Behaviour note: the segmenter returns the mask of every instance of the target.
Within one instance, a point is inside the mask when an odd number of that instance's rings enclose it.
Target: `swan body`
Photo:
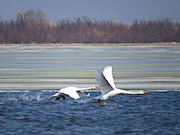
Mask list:
[[[99,101],[103,100],[107,100],[119,94],[143,94],[148,92],[144,91],[140,91],[134,92],[136,91],[130,91],[119,89],[116,88],[114,83],[114,79],[112,73],[112,67],[110,66],[108,66],[103,69],[105,70],[97,70],[96,75],[96,80],[100,89],[101,89],[101,95],[98,96],[93,99]]]
[[[72,87],[68,87],[60,89],[59,92],[51,96],[52,97],[56,97],[56,101],[57,100],[61,98],[63,98],[64,101],[65,99],[66,96],[70,96],[72,98],[76,100],[80,98],[79,94],[82,96],[89,96],[90,93],[87,95],[81,91],[86,90],[88,90],[98,88],[98,86],[94,86],[92,87],[84,88]]]

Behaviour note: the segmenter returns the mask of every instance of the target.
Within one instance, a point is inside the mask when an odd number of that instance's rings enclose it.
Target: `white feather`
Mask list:
[[[80,98],[79,94],[82,96],[89,96],[90,94],[87,95],[81,91],[86,90],[88,90],[97,88],[97,86],[91,86],[93,87],[84,88],[72,87],[68,87],[60,89],[59,92],[51,96],[52,97],[56,97],[58,99],[62,98],[61,97],[65,98],[66,95],[67,97],[67,95],[76,100]]]
[[[113,82],[112,84],[113,79],[111,74],[109,78],[108,76],[111,72],[112,74],[112,67],[110,68],[106,68],[105,66],[104,70],[100,69],[102,70],[97,70],[96,73],[96,80],[100,89],[101,89],[101,94],[103,94],[103,95],[109,92],[114,89],[113,86],[114,88]],[[108,75],[105,75],[106,74]]]
[[[112,67],[110,66],[108,66],[104,68],[103,73],[104,76],[107,81],[108,81],[109,85],[112,85],[110,86],[114,89],[116,89],[114,82],[114,79],[112,73]]]

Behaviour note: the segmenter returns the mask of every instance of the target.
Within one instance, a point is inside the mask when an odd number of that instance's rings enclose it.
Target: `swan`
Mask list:
[[[101,90],[101,95],[98,96],[94,98],[93,99],[97,101],[106,100],[107,100],[119,94],[143,94],[148,92],[144,91],[138,91],[136,92],[130,91],[119,89],[118,90],[115,86],[113,77],[112,72],[112,68],[111,66],[107,66],[103,69],[105,70],[97,70],[96,73],[96,80],[98,85]]]
[[[90,93],[87,95],[81,91],[86,90],[88,90],[98,88],[98,86],[91,86],[93,87],[84,88],[72,87],[68,87],[60,89],[59,92],[51,96],[52,97],[56,97],[56,101],[57,100],[61,98],[63,98],[63,100],[65,100],[65,96],[69,96],[74,99],[76,100],[80,98],[79,94],[83,96],[89,96]]]

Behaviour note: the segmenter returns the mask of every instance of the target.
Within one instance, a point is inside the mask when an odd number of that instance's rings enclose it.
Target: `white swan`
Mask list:
[[[80,98],[79,94],[83,96],[88,96],[90,93],[87,95],[81,91],[86,90],[88,90],[98,88],[98,86],[91,86],[93,87],[84,88],[72,87],[68,87],[60,89],[59,92],[51,96],[52,97],[56,97],[56,101],[57,100],[61,98],[63,98],[63,100],[65,100],[65,96],[69,96],[74,99],[76,100]]]
[[[123,90],[121,89],[117,89],[115,86],[113,77],[112,72],[112,67],[110,66],[108,66],[103,69],[105,70],[97,70],[96,75],[96,80],[98,85],[101,90],[101,95],[98,96],[93,99],[99,101],[103,100],[107,100],[119,94],[143,94],[148,92],[144,91],[139,91],[135,92]]]

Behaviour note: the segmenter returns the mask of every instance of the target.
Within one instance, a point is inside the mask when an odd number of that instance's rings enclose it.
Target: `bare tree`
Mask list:
[[[168,18],[163,19],[159,20],[148,20],[150,21],[142,20],[135,20],[133,24],[129,24],[119,23],[115,22],[113,15],[109,21],[99,21],[93,20],[93,21],[86,17],[78,18],[74,18],[74,20],[66,20],[62,19],[55,24],[51,24],[46,14],[40,10],[36,10],[30,9],[23,12],[18,12],[14,20],[0,20],[0,43],[60,43],[133,43],[141,43],[160,42],[164,41],[165,42],[180,42],[180,23],[174,23]]]

